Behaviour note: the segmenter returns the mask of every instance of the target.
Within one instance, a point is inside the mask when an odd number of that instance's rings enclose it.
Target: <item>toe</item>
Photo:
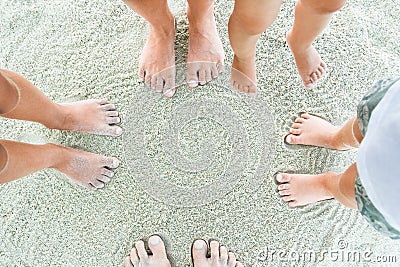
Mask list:
[[[118,117],[106,117],[106,123],[109,124],[116,124],[121,122],[121,119]]]
[[[101,172],[101,174],[110,178],[112,178],[114,176],[114,172],[108,169],[104,168],[103,168]]]
[[[235,254],[233,252],[229,252],[228,259],[228,267],[235,267],[237,262],[237,260]]]
[[[187,83],[190,88],[194,88],[198,86],[199,82],[198,71],[197,64],[192,63],[188,63],[187,66]]]
[[[131,261],[130,257],[128,256],[126,257],[125,257],[124,261],[123,265],[124,263],[124,267],[134,267],[133,263]]]
[[[148,259],[148,255],[145,248],[144,243],[144,242],[140,240],[135,243],[135,247],[140,260],[146,261]]]
[[[303,143],[301,142],[301,138],[302,137],[298,136],[292,134],[288,134],[290,135],[287,135],[286,140],[287,143],[292,144],[299,144]]]
[[[101,181],[97,179],[92,179],[94,180],[91,180],[90,184],[91,184],[97,189],[104,188],[105,184]]]
[[[196,266],[203,266],[207,264],[207,245],[205,241],[199,239],[194,242],[192,249],[192,253],[193,261]]]
[[[290,194],[290,190],[281,190],[278,192],[280,196],[289,196]]]
[[[291,177],[289,174],[283,173],[279,173],[278,175],[277,173],[276,180],[280,183],[288,183],[290,181]]]
[[[101,105],[109,104],[109,101],[106,99],[102,99],[97,102]]]
[[[252,95],[255,95],[257,92],[257,87],[255,85],[251,85],[250,87],[249,85],[248,93]]]
[[[106,105],[102,105],[102,109],[105,111],[112,111],[116,110],[116,108],[114,104],[104,104]]]
[[[113,169],[117,168],[119,166],[120,162],[117,158],[113,157],[105,157],[103,160],[103,162],[104,166],[108,168]]]
[[[302,115],[301,113],[301,118],[306,119],[310,119],[311,117],[311,115],[307,113],[303,113]]]
[[[279,191],[282,190],[288,190],[290,188],[290,184],[288,183],[285,183],[278,185],[278,187],[277,187]]]
[[[217,262],[219,260],[220,254],[219,255],[220,246],[219,242],[215,241],[211,241],[210,244],[211,255],[211,259],[215,262]]]
[[[204,70],[200,70],[199,73],[199,84],[201,85],[205,85],[206,83],[206,71]]]
[[[157,91],[157,92],[161,92],[162,91],[158,90],[157,85],[157,80],[158,82],[157,75],[153,75],[150,81],[150,87]]]
[[[123,129],[120,127],[115,125],[107,127],[106,131],[105,132],[106,135],[114,136],[116,136],[114,137],[119,136],[123,133]]]
[[[236,267],[244,267],[244,266],[241,262],[237,262],[236,265]]]
[[[316,75],[319,80],[320,78],[322,75],[322,74],[319,70],[318,68],[315,72]]]
[[[310,76],[312,82],[315,83],[318,81],[318,78],[316,73],[314,71]]]
[[[105,184],[106,183],[110,182],[111,180],[111,178],[107,176],[103,175],[97,179],[99,179],[99,180]]]
[[[223,265],[224,266],[225,266],[228,260],[228,251],[227,247],[223,246],[221,246],[220,249],[220,261]]]
[[[291,128],[295,129],[299,129],[303,126],[301,125],[303,124],[299,123],[296,122],[292,124]]]
[[[219,74],[223,72],[225,70],[225,66],[223,64],[219,63],[217,63],[217,69],[219,73]]]
[[[151,85],[152,76],[150,75],[145,75],[144,79],[144,83],[148,86],[152,86]]]
[[[118,111],[114,111],[116,110],[112,111],[108,111],[106,112],[106,116],[111,117],[118,117],[119,115]]]
[[[299,135],[301,133],[301,129],[295,128],[290,128],[289,132],[294,135]]]
[[[213,77],[212,79],[211,69],[207,69],[205,72],[205,80],[207,84],[209,82],[212,81]]]
[[[139,263],[140,259],[139,259],[137,251],[135,247],[134,246],[131,250],[130,255],[129,255],[130,257],[130,261],[134,264],[132,265],[139,266]]]
[[[325,68],[321,66],[320,67],[319,65],[318,70],[321,74],[322,76],[325,72]]]
[[[212,63],[211,70],[211,75],[213,79],[217,78],[219,74],[219,72],[217,68],[217,65],[213,64]]]
[[[293,195],[286,195],[288,196],[283,196],[282,198],[285,202],[289,202],[293,200],[294,200],[294,199]]]
[[[327,66],[325,62],[323,60],[320,65],[320,66],[326,70],[327,68]]]
[[[301,117],[297,117],[299,118],[296,118],[294,122],[297,123],[302,124],[300,123],[304,123],[305,119]]]
[[[158,258],[159,259],[166,259],[167,257],[165,247],[165,245],[161,238],[157,235],[154,235],[149,238],[149,242],[148,242],[150,250],[152,251],[154,257]]]
[[[163,92],[164,96],[168,97],[172,97],[175,93],[176,92],[175,83],[175,78],[169,78],[165,79],[165,84],[163,90]]]

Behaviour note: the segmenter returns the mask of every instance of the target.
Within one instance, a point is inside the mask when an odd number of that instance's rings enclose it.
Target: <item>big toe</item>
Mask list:
[[[162,239],[158,235],[154,235],[150,237],[149,240],[148,244],[150,249],[153,254],[153,256],[160,260],[166,260],[167,258],[165,247],[165,245]]]
[[[207,264],[207,253],[208,249],[207,244],[204,240],[200,240],[200,239],[195,241],[192,248],[192,252],[193,262],[195,267],[202,267]]]
[[[188,63],[187,66],[187,83],[190,88],[194,88],[198,86],[199,84],[199,67],[197,63]]]

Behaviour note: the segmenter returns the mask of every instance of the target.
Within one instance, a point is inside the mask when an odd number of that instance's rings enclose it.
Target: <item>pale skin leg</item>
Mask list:
[[[338,11],[345,4],[345,0],[322,1],[316,0],[299,0],[296,5],[295,10],[295,20],[292,30],[287,33],[287,42],[294,56],[298,71],[305,87],[311,88],[325,72],[326,65],[312,44],[316,38],[328,24],[334,12]]]
[[[113,105],[104,100],[95,100],[83,101],[67,104],[56,104],[39,91],[34,85],[18,74],[4,70],[0,70],[0,95],[5,96],[0,103],[0,110],[5,114],[0,114],[3,117],[22,120],[28,120],[41,123],[49,128],[67,130],[71,130],[117,136],[122,133],[122,129],[114,124],[119,122],[118,113]],[[55,168],[67,175],[71,180],[80,185],[90,189],[102,188],[108,182],[114,174],[113,169],[117,167],[119,163],[116,158],[102,156],[51,144],[41,145],[33,145],[3,140],[0,140],[0,183],[5,183],[22,177],[45,168]]]
[[[232,65],[231,84],[235,89],[245,93],[256,94],[256,86],[257,82],[255,61],[256,57],[256,44],[262,32],[263,32],[272,24],[279,12],[282,0],[236,0],[235,3],[234,9],[229,21],[229,36],[232,48],[235,54]]]
[[[278,174],[276,178],[278,185],[277,189],[283,200],[287,202],[292,207],[305,205],[319,201],[334,198],[346,206],[355,209],[357,208],[354,186],[358,174],[355,162],[343,174],[327,173],[316,175],[294,174],[282,173]],[[299,144],[303,143],[309,145],[322,146],[335,149],[347,149],[351,147],[357,147],[362,141],[363,137],[358,126],[357,118],[353,118],[342,127],[335,127],[322,119],[308,114],[303,114],[301,117],[297,118],[295,124],[301,124],[294,129],[301,129],[295,136],[292,131],[291,137],[296,139]]]
[[[188,0],[188,6],[189,34],[189,47],[187,59],[187,82],[189,87],[194,88],[200,85],[204,85],[216,77],[223,71],[224,59],[224,52],[221,41],[217,33],[214,13],[213,0]]]
[[[139,76],[146,84],[167,97],[172,97],[176,91],[175,84],[176,69],[175,66],[175,53],[174,49],[175,35],[174,17],[170,11],[166,0],[148,0],[144,1],[140,0],[124,0],[125,3],[133,10],[145,19],[150,24],[150,33],[145,46],[142,51],[139,66]]]
[[[228,250],[225,246],[221,246],[218,241],[210,241],[210,247],[211,253],[210,257],[207,256],[208,252],[208,248],[207,243],[203,240],[196,240],[192,247],[192,258],[194,267],[243,267],[243,264],[238,261],[237,260],[234,253],[228,251]],[[145,245],[143,241],[137,241],[131,251],[129,256],[124,259],[124,267],[169,267],[171,266],[167,256],[164,243],[158,235],[154,235],[149,238],[148,245],[153,255],[148,254],[145,248]]]
[[[41,123],[48,128],[54,129],[75,131],[114,136],[122,135],[122,128],[114,124],[121,122],[114,105],[105,100],[89,100],[63,104],[58,104],[53,102],[31,83],[23,77],[13,72],[6,70],[0,70],[0,78],[3,82],[3,86],[0,86],[0,95],[11,95],[9,103],[14,103],[14,106],[4,113],[0,113],[1,116],[12,119],[25,120]],[[19,100],[15,101],[15,94],[19,95]]]
[[[103,188],[105,184],[109,182],[114,175],[114,169],[118,167],[119,162],[116,158],[103,156],[74,149],[59,146],[54,144],[36,145],[22,143],[4,140],[0,140],[0,184],[9,182],[28,175],[37,171],[48,168],[54,168],[64,173],[75,183],[91,190]]]

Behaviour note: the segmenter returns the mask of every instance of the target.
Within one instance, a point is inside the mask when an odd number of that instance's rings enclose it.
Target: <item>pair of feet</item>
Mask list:
[[[148,241],[148,246],[150,250],[150,255],[146,250],[144,241],[137,241],[131,251],[129,256],[125,257],[124,264],[125,267],[172,267],[168,259],[164,243],[159,235],[152,235]],[[209,248],[205,241],[199,239],[194,242],[192,246],[192,258],[194,267],[243,267],[243,264],[239,262],[233,252],[229,252],[227,248],[216,241],[210,241],[210,257],[208,257]]]
[[[277,183],[277,191],[284,201],[291,207],[302,206],[312,203],[333,198],[333,196],[328,189],[329,180],[331,180],[339,175],[333,172],[316,175],[281,173],[277,174],[275,178]],[[291,145],[306,145],[322,147],[338,150],[347,150],[349,147],[336,141],[340,128],[335,126],[323,119],[317,116],[304,113],[299,116],[294,122],[291,127],[289,133],[285,138],[285,142]]]
[[[121,135],[123,131],[121,127],[117,125],[120,121],[119,114],[114,104],[105,99],[99,100],[88,100],[65,104],[57,104],[58,108],[63,116],[59,125],[46,125],[50,128],[96,134],[100,135],[117,136]],[[91,190],[95,190],[104,187],[106,183],[110,182],[114,174],[115,169],[119,166],[119,159],[112,157],[108,157],[71,148],[62,148],[62,159],[56,165],[52,167],[66,174],[73,182]]]
[[[192,18],[188,11],[189,27],[189,46],[187,58],[187,71],[186,75],[187,83],[190,88],[194,88],[200,85],[204,85],[214,79],[223,71],[224,59],[224,51],[221,41],[217,32],[213,9],[209,9],[201,18]],[[156,27],[150,26],[149,36],[142,52],[139,64],[139,76],[146,84],[167,97],[172,97],[175,93],[176,89],[175,78],[176,74],[175,61],[175,22],[173,16],[171,15],[167,24]]]

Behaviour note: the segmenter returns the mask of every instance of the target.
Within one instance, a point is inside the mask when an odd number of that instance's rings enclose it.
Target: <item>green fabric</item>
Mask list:
[[[355,184],[355,191],[357,204],[359,211],[366,220],[378,231],[384,235],[394,239],[400,239],[400,232],[395,229],[388,223],[384,217],[373,204],[369,198],[361,182],[360,177],[357,177]],[[391,86],[400,79],[400,77],[396,79],[387,79],[378,81],[367,94],[363,97],[358,106],[357,113],[359,127],[364,137],[368,129],[368,125],[372,112],[382,99]]]

